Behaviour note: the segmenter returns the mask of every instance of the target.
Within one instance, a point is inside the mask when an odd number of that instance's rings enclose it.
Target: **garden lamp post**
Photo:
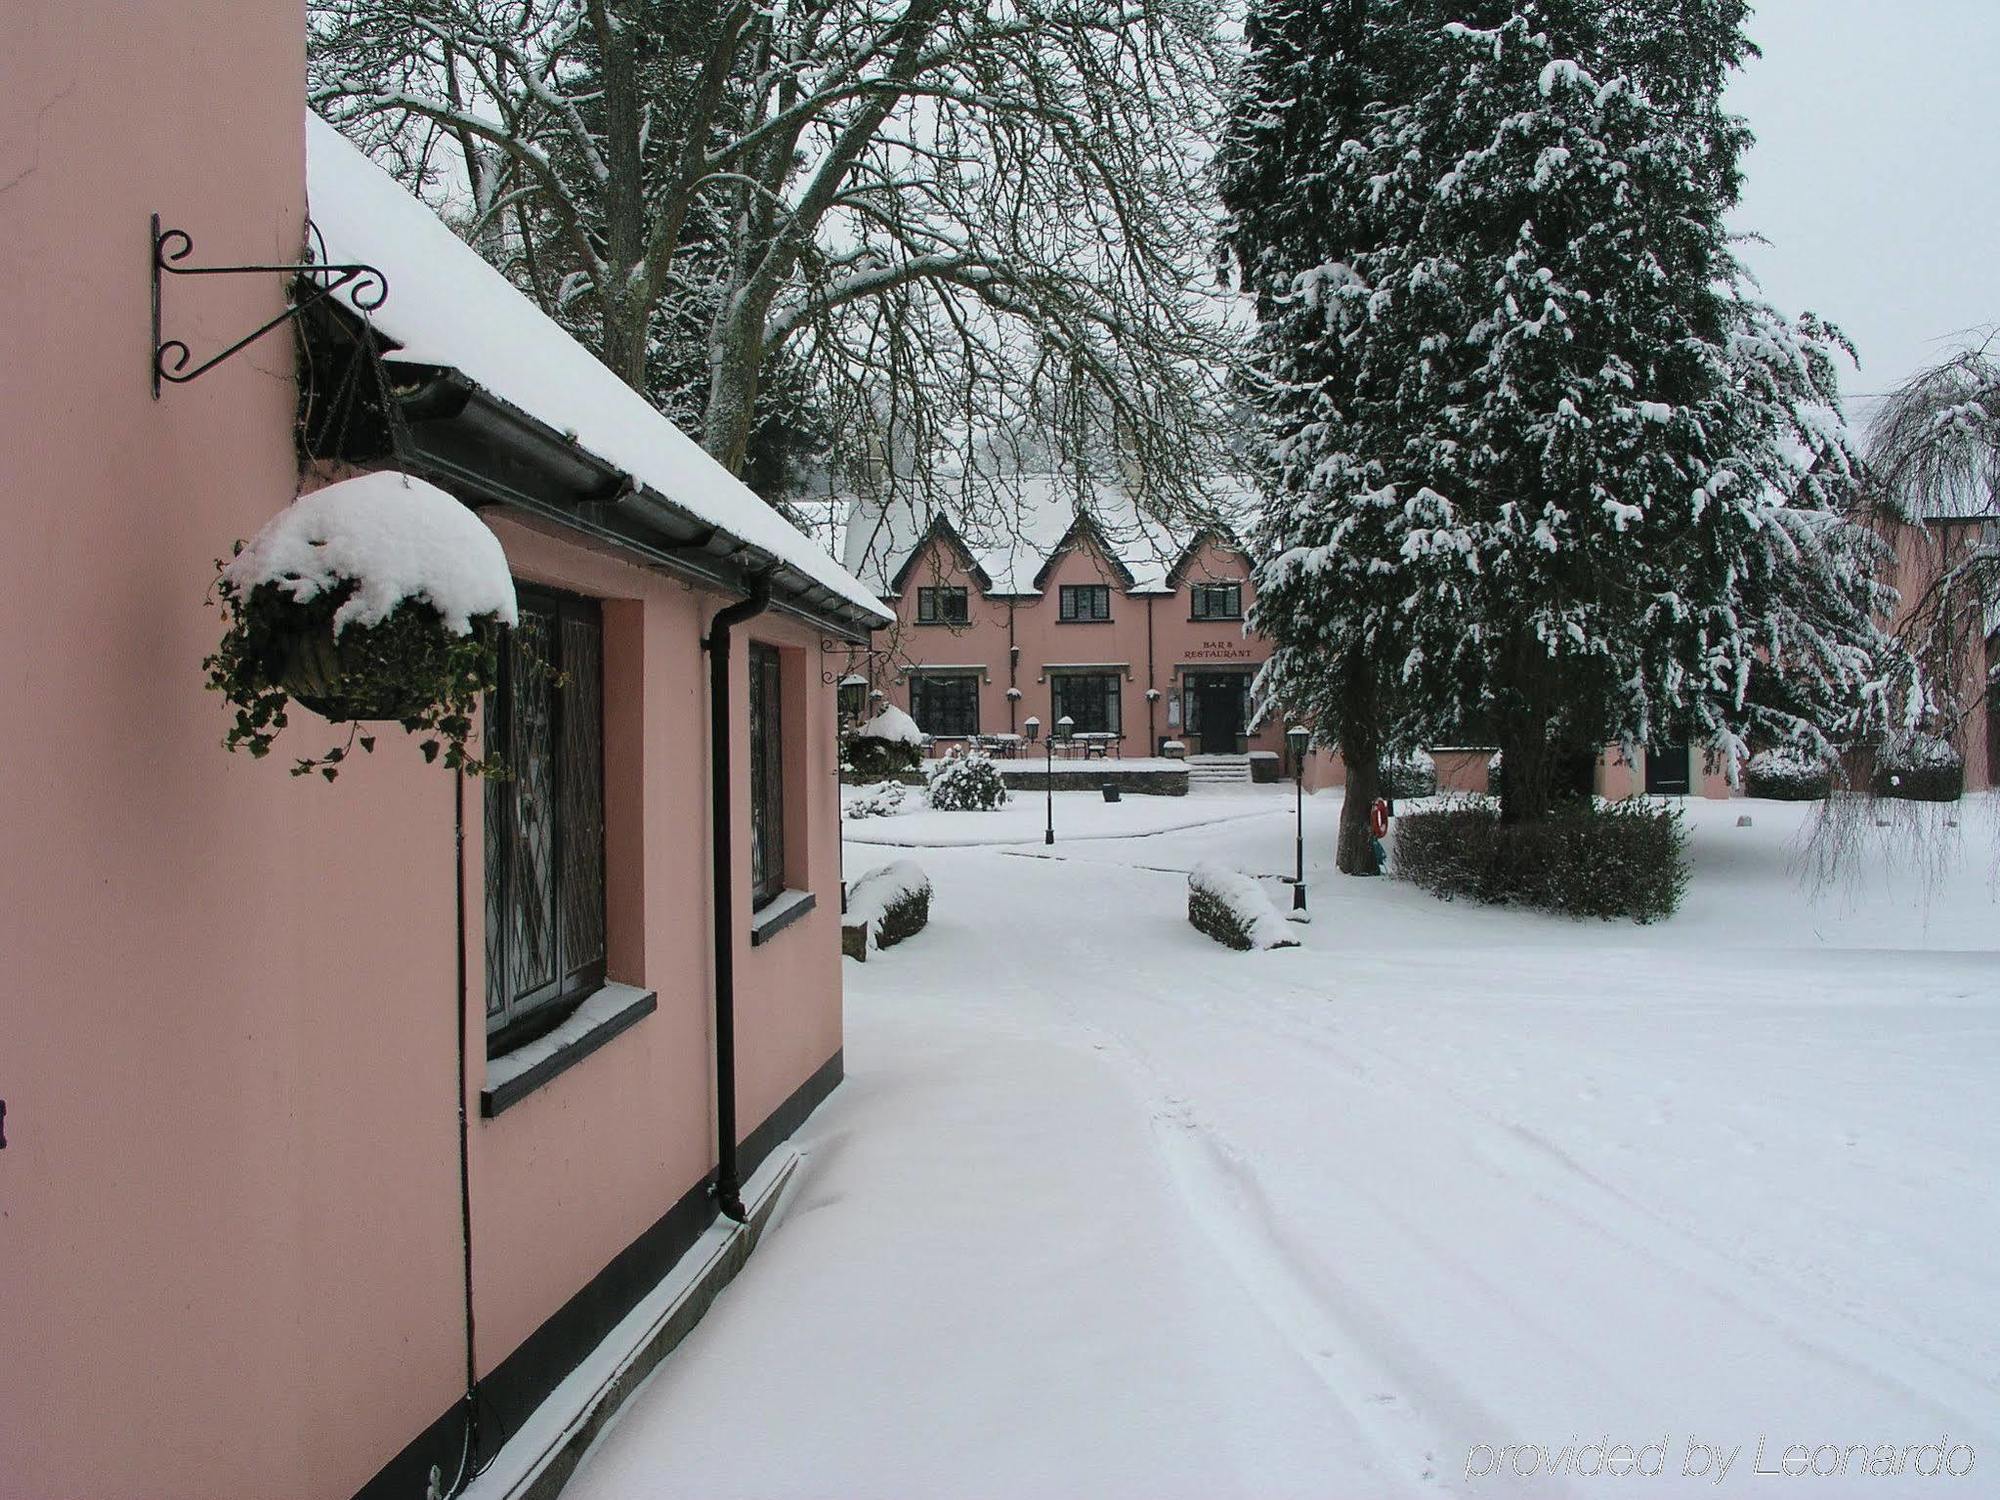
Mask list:
[[[1303,913],[1307,907],[1303,851],[1303,766],[1310,735],[1305,727],[1296,725],[1287,730],[1285,737],[1293,759],[1295,776],[1296,832],[1296,867],[1293,909]]]
[[[1047,819],[1045,831],[1045,845],[1051,845],[1055,842],[1053,824],[1053,752],[1057,739],[1067,743],[1074,729],[1074,722],[1070,716],[1064,714],[1052,727],[1050,734],[1045,742],[1046,758],[1045,787],[1047,811]]]

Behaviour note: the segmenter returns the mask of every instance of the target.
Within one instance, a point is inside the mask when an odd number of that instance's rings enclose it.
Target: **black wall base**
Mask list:
[[[668,1273],[717,1217],[713,1172],[684,1195],[481,1381],[478,1394],[477,1441],[472,1468],[482,1467],[553,1390]],[[463,1401],[456,1403],[397,1454],[356,1495],[355,1500],[424,1500],[434,1466],[442,1476],[441,1487],[447,1494],[465,1453],[467,1415]],[[743,1174],[747,1179],[810,1115],[843,1079],[843,1053],[838,1051],[745,1138],[739,1153]]]

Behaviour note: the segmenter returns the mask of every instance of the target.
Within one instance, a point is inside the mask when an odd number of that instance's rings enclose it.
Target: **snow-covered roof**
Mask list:
[[[1140,512],[1124,488],[1105,482],[1079,484],[1069,476],[1025,474],[998,481],[972,505],[928,510],[916,500],[854,501],[845,528],[844,562],[855,575],[880,593],[899,592],[898,576],[934,530],[959,543],[991,594],[1032,595],[1041,592],[1043,570],[1066,542],[1077,539],[1079,523],[1130,576],[1131,593],[1171,592],[1171,574],[1198,535],[1177,533]]]
[[[875,596],[537,308],[420,202],[321,118],[307,115],[308,208],[332,262],[374,265],[388,280],[388,298],[369,315],[374,327],[399,346],[386,359],[449,369],[557,432],[572,435],[576,445],[701,521],[785,564],[881,624],[891,618]]]

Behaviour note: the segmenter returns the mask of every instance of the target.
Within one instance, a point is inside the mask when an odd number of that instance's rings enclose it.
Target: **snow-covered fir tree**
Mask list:
[[[1728,755],[1755,737],[1826,751],[1880,703],[1890,645],[1870,616],[1884,605],[1874,540],[1844,510],[1855,460],[1837,410],[1838,334],[1810,319],[1789,323],[1748,293],[1722,221],[1736,199],[1748,128],[1720,105],[1726,76],[1748,52],[1742,0],[1685,0],[1669,15],[1621,0],[1414,0],[1360,10],[1345,34],[1314,30],[1302,7],[1267,5],[1255,38],[1281,23],[1305,44],[1261,51],[1230,156],[1238,225],[1262,224],[1253,197],[1296,191],[1316,208],[1239,239],[1238,255],[1263,292],[1263,436],[1270,503],[1260,544],[1260,621],[1281,643],[1270,684],[1318,707],[1352,691],[1354,650],[1374,664],[1379,744],[1438,735],[1492,737],[1505,755],[1504,819],[1544,816],[1566,771],[1606,744],[1683,736]],[[1328,102],[1315,119],[1265,128],[1316,90]],[[1251,164],[1266,150],[1291,154],[1292,171],[1264,177]]]

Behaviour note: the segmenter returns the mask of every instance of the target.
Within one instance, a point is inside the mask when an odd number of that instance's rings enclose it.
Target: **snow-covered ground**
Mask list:
[[[1877,858],[1843,891],[1817,902],[1791,870],[1802,808],[1759,802],[1693,805],[1695,881],[1683,914],[1657,927],[1593,924],[1441,903],[1398,882],[1342,880],[1326,869],[1338,794],[1308,800],[1312,920],[1301,949],[1237,954],[1186,925],[1184,872],[1206,859],[1276,876],[1293,856],[1290,791],[1183,799],[1057,797],[1058,845],[1040,846],[1041,800],[996,814],[910,814],[849,825],[848,874],[916,853],[936,887],[929,930],[848,972],[847,1082],[802,1131],[800,1179],[747,1271],[616,1422],[573,1482],[576,1500],[677,1496],[1244,1497],[1622,1493],[1618,1475],[1647,1495],[1762,1493],[1789,1462],[1846,1470],[1775,1490],[1839,1497],[2000,1494],[2000,928],[1993,798],[1964,805],[1957,868],[1927,899]]]

